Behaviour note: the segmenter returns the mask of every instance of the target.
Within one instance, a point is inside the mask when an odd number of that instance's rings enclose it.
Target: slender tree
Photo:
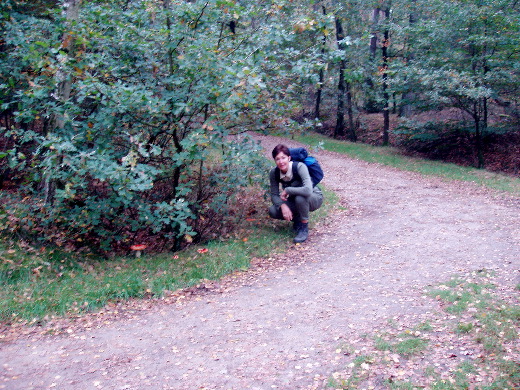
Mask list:
[[[343,137],[345,134],[345,88],[346,90],[345,76],[346,60],[344,55],[341,55],[339,63],[339,67],[337,99],[336,122],[334,132],[334,138]],[[335,20],[337,45],[340,51],[344,52],[344,41],[345,37],[341,20],[336,15]]]
[[[316,92],[315,106],[314,113],[314,118],[319,121],[320,115],[320,109],[323,89],[324,87],[325,69],[325,65],[321,65],[319,71],[319,78],[317,87]],[[321,50],[321,55],[322,61],[324,61],[326,52],[328,33],[327,35],[324,30],[322,37]],[[326,9],[325,5],[322,5],[322,12],[325,17],[326,14]]]
[[[384,121],[382,142],[383,146],[387,146],[389,143],[390,117],[390,95],[388,91],[389,88],[388,83],[389,52],[390,42],[390,33],[388,25],[390,20],[390,4],[387,4],[383,10],[386,23],[383,34],[384,37],[381,45],[382,55],[382,64],[380,69],[382,80],[382,90],[384,103],[383,114]]]
[[[404,79],[405,89],[402,99],[403,99],[403,103],[400,108],[399,115],[403,117],[411,117],[413,110],[413,103],[415,99],[415,91],[411,88],[407,87],[407,81],[408,80]],[[413,28],[417,22],[418,18],[416,6],[416,0],[410,0],[410,10],[408,14],[408,18],[409,22],[408,27]],[[414,47],[413,41],[411,41],[409,36],[407,36],[405,41],[405,45],[407,52],[405,60],[405,65],[413,61],[415,56]]]

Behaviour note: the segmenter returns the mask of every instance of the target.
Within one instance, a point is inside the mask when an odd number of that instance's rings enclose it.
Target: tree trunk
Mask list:
[[[488,123],[488,109],[487,104],[488,98],[485,96],[481,96],[475,99],[473,106],[473,114],[475,125],[475,146],[477,158],[477,168],[482,169],[485,165],[483,150],[483,134],[486,132]],[[472,64],[472,70],[473,74],[478,75],[479,72],[483,72],[481,78],[484,78],[489,70],[487,62],[485,58],[487,53],[487,46],[485,43],[481,48],[476,44],[470,46],[470,51],[473,59]],[[485,24],[483,34],[487,35],[487,27]],[[482,86],[483,82],[481,81],[476,85]]]
[[[168,40],[169,44],[168,53],[168,57],[169,71],[171,75],[175,72],[174,51],[171,40],[171,34],[172,22],[171,17],[169,12],[167,12],[166,23],[166,25],[168,33]],[[170,0],[163,0],[163,8],[168,11],[170,7]]]
[[[488,120],[488,99],[484,97],[483,100],[483,118],[482,135],[483,135],[487,132]],[[481,142],[478,154],[479,162],[479,168],[484,168],[485,164],[484,156],[483,151],[483,142]]]
[[[370,41],[370,49],[371,59],[375,59],[377,51],[377,45],[378,39],[377,30],[377,26],[379,22],[380,8],[377,7],[373,9],[372,16],[372,33]]]
[[[409,102],[413,102],[415,99],[415,93],[411,90],[407,90],[403,95],[403,100],[404,104],[402,104],[398,114],[403,117],[410,117],[413,113],[412,104]],[[416,0],[411,0],[412,6],[412,10],[409,15],[409,25],[412,26],[417,23],[417,19],[418,20],[415,8]],[[414,60],[415,54],[411,48],[411,43],[408,50],[410,50],[407,57],[407,62],[410,62]]]
[[[477,150],[478,168],[483,169],[485,165],[483,150],[483,142],[484,144],[483,136],[487,130],[488,122],[488,104],[487,106],[488,98],[484,96],[479,99],[481,118],[482,118],[481,125],[479,128],[480,131],[477,135],[476,146]],[[482,50],[483,57],[482,70],[485,79],[485,77],[489,70],[489,67],[487,61],[484,56],[488,52],[486,43]],[[485,35],[487,35],[487,25],[484,29]]]
[[[338,95],[337,108],[336,123],[334,133],[334,138],[343,137],[345,134],[344,127],[345,129],[345,87],[344,72],[345,62],[343,59],[340,63],[339,75],[338,88]]]
[[[377,65],[377,51],[379,38],[378,35],[378,28],[381,10],[379,7],[373,8],[371,19],[371,35],[369,48],[370,52],[370,60],[369,64],[374,67],[378,66]],[[369,112],[380,112],[380,107],[376,98],[377,94],[377,91],[375,91],[375,84],[372,76],[367,76],[365,79],[365,84],[367,85],[368,89],[366,100],[364,104],[365,109]]]
[[[351,86],[345,79],[346,59],[345,61],[345,54],[340,62],[340,68],[338,86],[338,99],[337,118],[334,136],[335,138],[341,136],[341,137],[345,135],[345,107],[348,115],[348,129],[347,136],[350,141],[356,142],[357,140],[353,116],[353,108]],[[340,20],[337,16],[335,19],[336,27],[336,35],[338,47],[341,51],[344,51],[346,47],[342,41],[345,37],[344,31]]]
[[[323,89],[324,77],[324,71],[322,67],[319,72],[319,81],[316,96],[315,106],[314,115],[315,120],[319,120],[320,116],[320,110],[322,93]]]
[[[480,170],[485,167],[485,164],[483,152],[483,135],[487,128],[488,113],[487,102],[487,98],[483,97],[478,100],[476,104],[475,112],[478,112],[479,114],[474,116],[475,126],[475,143],[477,158],[477,166]]]
[[[74,47],[74,36],[70,31],[70,27],[79,17],[79,11],[81,3],[81,0],[65,0],[63,4],[63,11],[65,15],[67,25],[69,30],[63,34],[61,48],[69,55],[73,53]],[[56,74],[57,87],[56,96],[61,103],[65,103],[70,97],[72,86],[72,76],[60,66]],[[55,124],[57,128],[63,128],[64,124],[64,116],[57,116],[55,119]]]
[[[320,110],[322,94],[324,81],[324,69],[325,68],[321,67],[319,73],[319,81],[316,96],[314,115],[315,120],[319,120],[320,118]],[[326,37],[324,34],[323,39],[321,51],[322,58],[324,58],[326,45]],[[323,5],[322,10],[324,15],[326,15],[326,9]]]
[[[348,132],[347,136],[350,141],[355,142],[357,141],[357,137],[355,125],[353,115],[353,105],[352,98],[351,85],[350,83],[346,83],[346,100],[347,114],[349,123],[348,128]]]
[[[388,91],[388,49],[390,41],[389,40],[389,30],[387,27],[384,32],[384,39],[382,43],[382,57],[383,63],[381,71],[384,73],[382,75],[383,83],[382,87],[383,91],[384,106],[383,115],[384,119],[383,136],[382,142],[383,146],[387,146],[389,143],[390,112],[390,99]],[[385,9],[385,16],[388,21],[390,14],[390,9],[389,7]]]
[[[334,138],[343,137],[345,134],[344,129],[345,125],[344,121],[345,111],[345,80],[344,75],[346,64],[346,62],[343,56],[340,62],[338,88],[337,113],[336,124],[334,132]],[[336,16],[335,20],[336,30],[336,37],[338,44],[339,49],[341,50],[343,45],[340,43],[344,38],[343,28],[340,19]]]

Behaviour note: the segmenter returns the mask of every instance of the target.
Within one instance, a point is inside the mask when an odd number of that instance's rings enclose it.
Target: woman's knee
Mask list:
[[[284,217],[280,215],[282,214],[281,213],[280,208],[275,206],[276,205],[271,205],[269,208],[269,215],[270,217],[276,219],[280,219]]]
[[[299,196],[295,196],[294,201],[297,207],[299,208],[304,207],[308,207],[309,203],[309,198],[307,197],[301,196],[297,195]]]
[[[323,197],[321,195],[320,197],[316,197],[311,199],[309,203],[310,209],[310,211],[314,211],[318,209],[322,206],[323,201]]]

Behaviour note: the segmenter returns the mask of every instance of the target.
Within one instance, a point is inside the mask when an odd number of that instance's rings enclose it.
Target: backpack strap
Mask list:
[[[293,175],[293,180],[292,178],[291,182],[295,180],[295,179],[299,179],[300,182],[302,182],[301,178],[298,172],[298,168],[299,162],[297,161],[293,161],[292,171]]]

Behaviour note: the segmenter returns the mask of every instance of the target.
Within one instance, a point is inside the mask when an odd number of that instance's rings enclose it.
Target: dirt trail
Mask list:
[[[287,389],[322,389],[329,374],[338,368],[339,363],[335,352],[339,345],[385,323],[388,317],[419,318],[437,309],[432,301],[423,296],[422,289],[429,284],[448,280],[450,275],[483,268],[495,270],[498,275],[512,283],[520,283],[520,200],[477,188],[471,185],[439,180],[350,159],[328,152],[322,152],[317,155],[326,173],[324,184],[339,195],[347,211],[340,211],[334,219],[313,229],[308,243],[293,248],[276,260],[277,266],[263,271],[254,270],[229,277],[227,281],[237,279],[234,287],[196,297],[177,304],[158,304],[130,318],[113,321],[102,326],[58,336],[32,336],[0,345],[0,389],[168,389],[183,390],[206,389]],[[273,137],[261,137],[267,151],[280,141]]]

